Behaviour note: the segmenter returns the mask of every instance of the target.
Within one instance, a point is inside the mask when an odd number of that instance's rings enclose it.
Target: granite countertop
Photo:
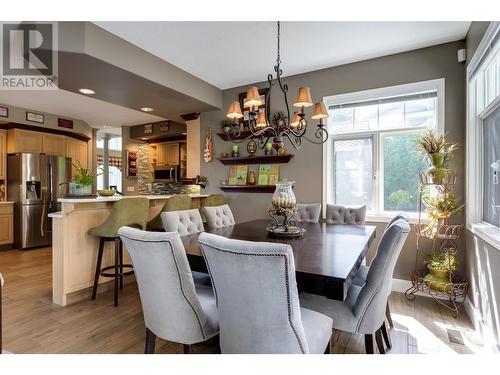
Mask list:
[[[87,203],[108,202],[112,202],[127,198],[133,198],[144,197],[150,200],[156,200],[167,199],[173,196],[173,194],[169,195],[131,195],[123,196],[117,195],[109,197],[84,198],[58,198],[58,202],[63,203]],[[206,194],[187,194],[194,198],[203,198],[209,196]]]

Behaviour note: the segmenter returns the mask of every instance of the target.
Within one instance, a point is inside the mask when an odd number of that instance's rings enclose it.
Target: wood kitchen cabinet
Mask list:
[[[9,129],[7,132],[7,153],[42,153],[42,137],[43,133],[39,132],[32,131],[20,129]]]
[[[0,129],[0,180],[5,180],[6,178],[6,131],[2,129]]]
[[[76,164],[77,166],[79,162],[82,168],[88,168],[88,142],[82,141],[67,137],[66,142],[66,151],[65,153],[66,157],[70,157],[72,160],[72,164]],[[72,166],[72,170],[73,176],[75,173],[75,168],[76,167]]]
[[[14,243],[13,228],[13,203],[1,203],[0,206],[0,245],[5,245]]]
[[[51,134],[43,133],[42,138],[42,153],[49,155],[64,156],[66,153],[66,137],[62,135],[55,134]]]
[[[172,165],[179,165],[179,143],[167,143],[166,146],[166,153],[167,163],[165,164]]]
[[[156,158],[156,164],[161,165],[167,164],[167,159],[166,144],[164,143],[159,143],[158,145],[157,143]]]

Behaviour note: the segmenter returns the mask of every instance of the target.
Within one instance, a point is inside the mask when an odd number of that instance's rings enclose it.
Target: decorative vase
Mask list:
[[[74,196],[88,196],[92,194],[92,185],[82,185],[75,182],[70,182],[69,185],[69,195]]]
[[[437,184],[442,183],[443,179],[448,175],[448,169],[444,166],[445,160],[445,154],[437,152],[429,154],[429,157],[431,161],[432,166],[426,172],[433,178],[433,182]]]
[[[272,143],[267,143],[265,147],[265,154],[266,156],[270,156],[274,154],[273,153]]]
[[[451,292],[452,285],[449,280],[449,270],[435,269],[427,267],[430,273],[424,277],[424,281],[427,286],[432,289],[441,292]]]
[[[255,154],[257,150],[257,142],[256,144],[255,140],[251,139],[247,144],[247,151],[250,156],[251,156]]]
[[[254,171],[250,171],[248,175],[248,182],[247,180],[248,185],[255,185],[256,183],[256,177]]]
[[[276,183],[276,188],[272,198],[272,203],[275,209],[283,209],[288,210],[296,208],[296,199],[292,188],[294,181],[283,180]]]
[[[239,146],[237,145],[233,145],[232,148],[232,157],[238,157],[240,156],[239,151]]]

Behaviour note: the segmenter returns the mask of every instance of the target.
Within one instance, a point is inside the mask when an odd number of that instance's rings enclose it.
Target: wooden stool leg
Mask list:
[[[154,354],[155,349],[156,335],[148,329],[146,328],[145,348],[145,354]]]
[[[119,278],[119,243],[120,239],[116,237],[115,242],[115,254],[114,275],[114,306],[117,307],[118,305],[118,298]]]
[[[103,254],[104,244],[104,239],[100,237],[99,242],[99,246],[97,259],[96,266],[94,282],[91,300],[95,300],[96,296],[99,279],[99,278],[101,271],[101,267]]]
[[[389,325],[389,327],[391,330],[394,326],[392,319],[390,310],[389,306],[389,302],[387,300],[386,311],[386,317],[388,321]]]
[[[373,334],[365,334],[365,344],[366,354],[374,354],[374,349]]]
[[[119,253],[120,271],[120,289],[123,289],[123,244],[120,238],[119,240]]]
[[[385,354],[385,350],[384,345],[382,338],[381,328],[379,328],[375,333],[375,337],[378,349],[379,349],[380,354]]]
[[[381,332],[384,339],[385,344],[388,349],[392,348],[392,344],[386,327],[385,322],[384,322],[381,328]]]
[[[184,344],[183,346],[184,354],[190,354],[192,353],[191,349],[191,345],[188,345]]]

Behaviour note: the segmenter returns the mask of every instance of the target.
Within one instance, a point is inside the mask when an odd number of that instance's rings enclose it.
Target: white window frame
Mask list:
[[[383,137],[398,134],[414,134],[428,128],[427,126],[411,127],[404,129],[386,129],[362,131],[357,131],[339,134],[331,132],[331,127],[327,125],[329,133],[329,140],[323,144],[323,187],[322,201],[324,208],[328,202],[333,200],[334,175],[333,170],[333,140],[368,138],[373,138],[374,190],[373,202],[377,211],[368,213],[367,220],[377,222],[388,222],[395,212],[382,211],[383,193],[383,181],[378,181],[383,174],[383,152],[382,141]],[[372,100],[435,90],[437,91],[436,132],[444,135],[445,113],[445,78],[439,79],[417,82],[400,85],[323,97],[323,101],[327,107],[335,105]],[[418,214],[410,214],[411,221],[416,221]],[[327,214],[324,209],[323,215]]]
[[[500,41],[492,49],[491,45],[495,38],[500,32],[500,22],[491,22],[467,68],[466,77],[466,106],[467,110],[466,141],[466,200],[467,204],[466,215],[466,225],[469,230],[500,251],[500,228],[483,221],[483,204],[484,198],[483,193],[484,169],[483,150],[483,122],[486,117],[500,106],[500,76],[493,77],[495,94],[490,104],[487,101],[488,97],[485,73],[492,64],[496,64],[495,75],[500,69]]]

